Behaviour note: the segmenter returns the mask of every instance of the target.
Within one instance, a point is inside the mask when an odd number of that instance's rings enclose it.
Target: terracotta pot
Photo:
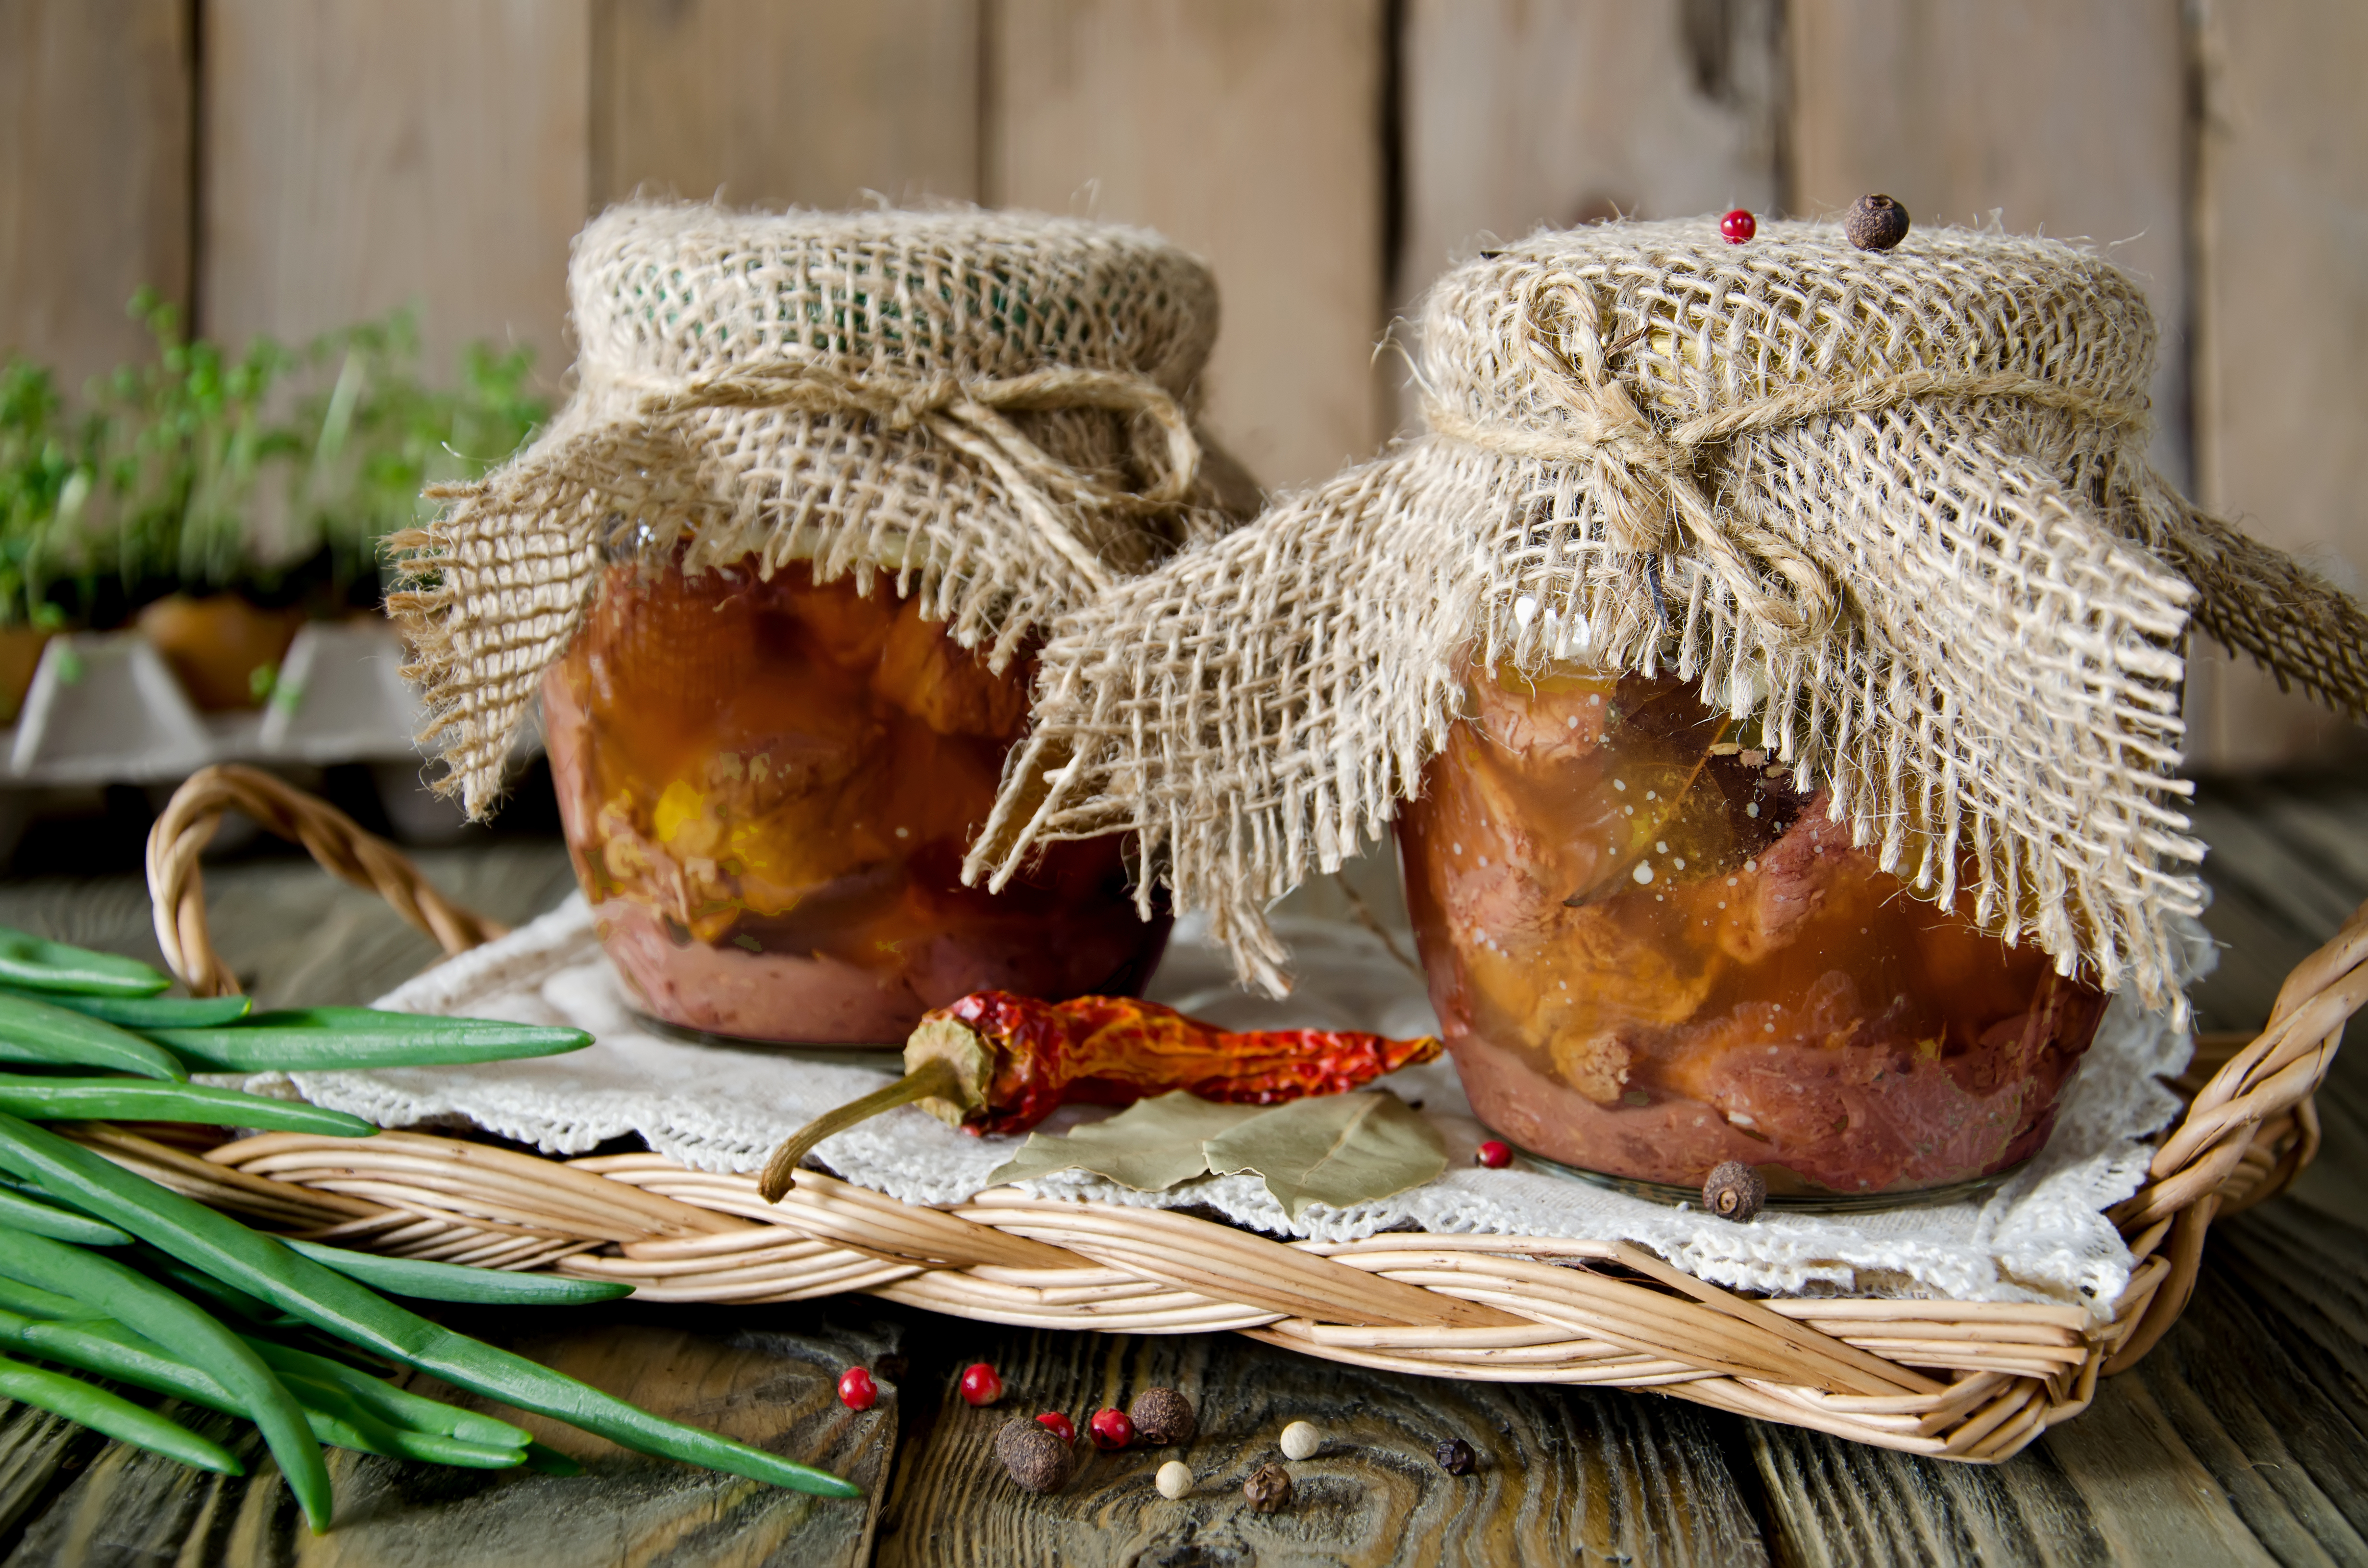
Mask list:
[[[1552,1160],[1611,1176],[1698,1189],[1713,1165],[1733,1159],[1759,1167],[1775,1193],[1858,1197],[1942,1187],[1995,1175],[2035,1153],[2053,1125],[2058,1096],[2093,1036],[2106,1000],[2094,986],[2061,976],[2033,943],[2012,948],[1911,892],[1827,816],[1827,795],[1805,791],[1680,682],[1569,670],[1531,683],[1512,675],[1470,681],[1469,715],[1432,763],[1399,828],[1411,911],[1443,1032],[1477,1115],[1512,1141]]]
[[[257,672],[275,672],[306,617],[301,609],[260,609],[234,594],[218,594],[200,598],[176,593],[143,608],[136,625],[171,667],[198,710],[211,712],[259,707],[268,694],[269,683]]]
[[[0,627],[0,723],[13,723],[18,716],[51,631],[29,626]]]

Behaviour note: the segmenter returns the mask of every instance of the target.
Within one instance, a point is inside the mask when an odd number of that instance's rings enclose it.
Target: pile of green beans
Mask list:
[[[190,1072],[293,1071],[482,1062],[581,1049],[591,1038],[577,1030],[336,1007],[251,1014],[245,998],[165,998],[168,979],[145,964],[0,927],[0,1062],[28,1069],[0,1074],[0,1395],[61,1415],[125,1442],[222,1474],[241,1473],[233,1453],[159,1413],[54,1368],[64,1368],[254,1421],[313,1530],[326,1530],[334,1507],[322,1444],[444,1465],[571,1472],[574,1463],[509,1423],[411,1393],[320,1350],[349,1351],[427,1371],[471,1392],[572,1425],[635,1449],[823,1495],[856,1497],[859,1489],[831,1473],[646,1412],[529,1360],[451,1331],[379,1293],[431,1301],[556,1306],[629,1295],[625,1285],[383,1257],[258,1233],[34,1124],[122,1118],[365,1137],[372,1125],[339,1111],[188,1082]]]

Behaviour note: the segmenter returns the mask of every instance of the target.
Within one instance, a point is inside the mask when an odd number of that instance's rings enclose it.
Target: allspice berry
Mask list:
[[[1702,1188],[1703,1207],[1712,1213],[1738,1223],[1754,1218],[1761,1210],[1768,1195],[1765,1181],[1754,1167],[1730,1159],[1712,1168]]]
[[[1290,1473],[1280,1464],[1269,1462],[1252,1472],[1244,1484],[1244,1495],[1250,1505],[1259,1512],[1272,1512],[1283,1506],[1289,1502],[1293,1488]]]
[[[1871,194],[1861,197],[1843,217],[1844,233],[1853,245],[1862,250],[1889,251],[1900,244],[1910,231],[1910,217],[1907,210],[1891,197],[1881,194]]]
[[[1438,1444],[1435,1452],[1435,1459],[1440,1467],[1450,1475],[1462,1476],[1471,1473],[1476,1462],[1476,1456],[1467,1441],[1460,1438],[1453,1438]]]
[[[1177,1390],[1163,1387],[1148,1389],[1137,1395],[1128,1409],[1138,1440],[1152,1446],[1167,1446],[1190,1442],[1197,1433],[1197,1415],[1191,1403]]]
[[[1066,1484],[1075,1469],[1075,1450],[1049,1428],[1032,1420],[1021,1418],[1009,1421],[996,1433],[996,1450],[1015,1483],[1029,1492],[1043,1494],[1058,1491]]]

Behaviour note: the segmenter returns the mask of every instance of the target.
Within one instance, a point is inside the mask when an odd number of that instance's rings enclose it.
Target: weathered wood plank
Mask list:
[[[188,8],[183,0],[126,0],[100,6],[83,0],[0,0],[0,358],[17,352],[55,368],[67,395],[77,395],[86,379],[154,353],[145,327],[127,317],[124,304],[143,285],[185,307],[188,303],[193,58]]]
[[[989,13],[984,199],[992,204],[1077,213],[1154,227],[1209,260],[1220,279],[1225,316],[1208,381],[1212,426],[1262,483],[1278,487],[1310,483],[1370,452],[1383,426],[1383,381],[1371,353],[1383,322],[1383,174],[1380,138],[1384,7],[1376,0],[1297,5],[1285,0],[1005,0]]]
[[[647,1408],[844,1474],[867,1489],[863,1500],[828,1500],[629,1452],[595,1437],[418,1380],[416,1389],[515,1419],[586,1466],[578,1477],[447,1469],[331,1450],[338,1504],[333,1532],[312,1538],[251,1426],[180,1407],[175,1415],[232,1446],[251,1469],[246,1479],[214,1477],[120,1445],[108,1445],[28,1528],[10,1562],[74,1564],[154,1562],[458,1568],[470,1565],[764,1562],[859,1564],[868,1561],[872,1529],[896,1441],[897,1410],[893,1387],[871,1413],[850,1413],[835,1399],[835,1380],[844,1366],[894,1355],[903,1324],[860,1303],[767,1311],[764,1328],[746,1324],[756,1314],[590,1309],[564,1327],[527,1330],[523,1314],[482,1314],[466,1328]]]
[[[2280,786],[2232,778],[2205,781],[2192,805],[2198,833],[2214,847],[2201,869],[2214,899],[2203,920],[2222,948],[2218,969],[2192,993],[2205,1028],[2254,1028],[2263,1023],[2289,971],[2334,933],[2368,894],[2368,789],[2337,776]]]
[[[603,203],[634,194],[722,199],[737,206],[848,208],[871,190],[896,200],[974,198],[977,193],[980,0],[882,0],[858,6],[820,0],[600,0],[594,14],[593,193]]]
[[[1781,205],[1782,6],[1768,0],[1708,6],[1676,0],[1586,0],[1547,6],[1512,0],[1412,0],[1404,41],[1405,230],[1395,291],[1404,309],[1445,266],[1465,259],[1489,238],[1514,238],[1542,224],[1560,226],[1612,216],[1679,217],[1745,206],[1765,214]]]
[[[476,338],[531,344],[541,378],[554,387],[572,357],[563,334],[567,247],[589,210],[590,20],[584,0],[386,0],[368,6],[317,6],[299,0],[204,0],[202,327],[233,342],[258,332],[293,340],[410,303],[419,309],[428,373],[450,376],[457,347]]]
[[[1753,1507],[1729,1477],[1720,1418],[1661,1398],[1399,1377],[1316,1361],[1232,1336],[1099,1336],[1035,1333],[930,1320],[940,1339],[926,1341],[939,1392],[935,1419],[910,1433],[880,1533],[880,1564],[1044,1562],[1766,1562]],[[1144,1387],[1174,1386],[1196,1402],[1201,1432],[1190,1446],[1088,1455],[1066,1490],[1043,1497],[1021,1493],[993,1455],[993,1435],[1004,1422],[1057,1409],[1083,1426],[1095,1408],[1127,1404]],[[1280,1431],[1297,1418],[1317,1424],[1327,1440],[1314,1459],[1288,1464],[1295,1488],[1288,1508],[1262,1516],[1247,1506],[1240,1487],[1253,1469],[1280,1456]],[[998,1408],[972,1410],[952,1391],[962,1366],[979,1358],[996,1365],[1010,1392]],[[1190,1464],[1199,1481],[1185,1499],[1167,1501],[1152,1485],[1156,1468],[1172,1458]],[[1436,1466],[1434,1446],[1460,1436],[1480,1457],[1474,1474],[1452,1478]]]
[[[2360,266],[2360,236],[2368,219],[2368,169],[2358,151],[2368,140],[2368,104],[2357,88],[2357,62],[2368,53],[2368,11],[2341,0],[2248,6],[2211,0],[2195,6],[2201,111],[2196,147],[2196,465],[2199,496],[2273,544],[2316,557],[2340,585],[2359,593],[2368,563],[2368,513],[2356,481],[2350,435],[2368,420],[2368,369],[2356,347],[2368,335],[2368,270]],[[2203,660],[2191,755],[2205,766],[2254,767],[2368,753],[2362,733],[2296,696],[2284,695],[2248,661]]]

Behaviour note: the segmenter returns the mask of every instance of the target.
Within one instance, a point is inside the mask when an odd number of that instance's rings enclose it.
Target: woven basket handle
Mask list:
[[[2135,1234],[2207,1195],[2218,1192],[2241,1164],[2259,1129],[2291,1111],[2295,1116],[2299,1136],[2271,1178],[2243,1195],[2251,1202],[2284,1186],[2316,1151],[2317,1123],[2307,1104],[2333,1062],[2346,1021],[2368,1001],[2368,903],[2363,903],[2329,941],[2296,966],[2284,983],[2264,1029],[2214,1074],[2151,1161],[2147,1183],[2112,1212],[2125,1234]]]
[[[382,896],[406,921],[436,940],[450,956],[504,935],[507,928],[459,907],[439,894],[395,846],[370,833],[335,807],[255,767],[230,764],[208,767],[183,782],[153,826],[145,848],[156,937],[169,968],[197,997],[236,994],[241,987],[212,948],[206,921],[200,855],[215,835],[224,812],[235,808],[279,837],[301,843],[327,871]]]

